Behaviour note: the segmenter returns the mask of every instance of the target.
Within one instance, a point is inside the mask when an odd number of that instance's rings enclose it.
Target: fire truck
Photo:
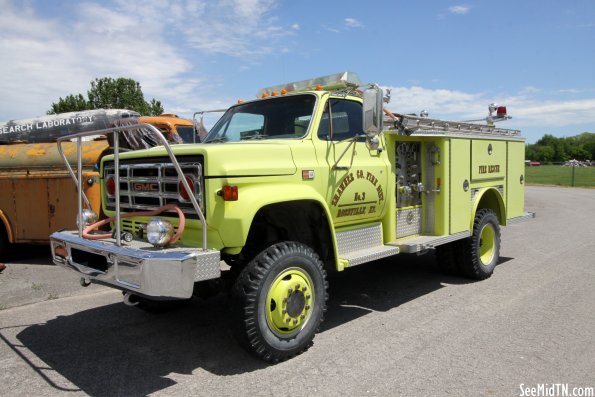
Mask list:
[[[79,132],[100,130],[117,125],[148,123],[158,128],[170,142],[195,142],[193,123],[172,114],[148,117],[126,109],[100,109],[78,112],[71,112],[28,119],[13,120],[0,124],[0,200],[0,260],[5,259],[13,243],[48,244],[50,234],[60,229],[76,227],[77,192],[66,169],[55,142],[57,138]],[[101,157],[110,151],[110,142],[105,135],[88,136],[82,143],[83,188],[85,193],[85,205],[95,213],[100,214],[100,201],[99,174],[96,167]],[[147,138],[138,130],[122,138],[122,146],[128,148],[150,147],[156,143]],[[71,164],[76,163],[76,142],[65,142],[60,148]]]
[[[80,275],[82,284],[100,283],[123,291],[125,304],[149,307],[151,302],[188,299],[218,284],[229,285],[234,335],[247,350],[268,362],[278,362],[308,350],[327,310],[328,288],[327,275],[390,257],[397,262],[399,253],[423,253],[434,249],[444,269],[478,280],[490,278],[500,257],[500,228],[533,217],[524,211],[524,140],[518,131],[495,127],[493,120],[507,118],[505,107],[496,107],[486,123],[456,122],[395,113],[384,109],[389,97],[376,84],[362,85],[355,74],[348,72],[266,88],[259,92],[257,99],[231,105],[200,143],[171,146],[150,126],[146,126],[163,145],[146,150],[116,153],[101,160],[101,208],[108,217],[96,223],[84,203],[80,160],[74,180],[78,187],[78,229],[51,234],[53,262]],[[127,134],[127,128],[111,128],[102,134]],[[88,132],[62,138],[79,142]]]

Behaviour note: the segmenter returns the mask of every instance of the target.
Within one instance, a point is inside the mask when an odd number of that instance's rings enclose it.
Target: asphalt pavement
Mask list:
[[[503,228],[501,260],[492,277],[479,283],[439,273],[432,253],[423,256],[403,255],[349,269],[330,279],[330,300],[326,319],[310,350],[294,359],[275,365],[268,365],[242,351],[229,332],[228,300],[223,294],[209,300],[194,300],[179,310],[153,315],[121,304],[121,293],[101,286],[81,287],[76,276],[50,264],[48,248],[23,247],[0,275],[0,396],[64,395],[119,396],[161,395],[236,396],[284,395],[473,396],[521,396],[524,388],[561,384],[570,387],[595,387],[595,190],[528,186],[526,193],[526,210],[538,213],[535,220]]]

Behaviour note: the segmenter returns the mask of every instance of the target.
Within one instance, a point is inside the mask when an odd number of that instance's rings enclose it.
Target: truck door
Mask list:
[[[326,193],[326,197],[335,224],[345,225],[372,221],[380,219],[385,207],[388,176],[388,167],[387,163],[379,150],[371,150],[367,148],[365,138],[355,138],[363,134],[362,111],[361,103],[352,100],[332,98],[327,101],[317,132],[317,137],[323,144],[317,144],[319,159],[324,159],[329,171],[329,182]]]

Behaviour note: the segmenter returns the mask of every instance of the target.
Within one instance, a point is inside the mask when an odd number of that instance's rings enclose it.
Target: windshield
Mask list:
[[[195,143],[194,134],[194,128],[191,126],[183,126],[179,125],[175,127],[178,134],[182,139],[185,143]]]
[[[204,142],[229,142],[252,139],[261,139],[300,138],[304,136],[308,130],[316,100],[316,96],[309,94],[274,98],[238,105],[228,110],[210,131]]]

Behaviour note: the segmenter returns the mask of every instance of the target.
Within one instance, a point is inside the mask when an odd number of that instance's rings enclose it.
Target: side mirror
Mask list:
[[[382,131],[383,107],[383,93],[382,89],[376,86],[366,89],[363,93],[363,132],[369,137],[377,135]]]

